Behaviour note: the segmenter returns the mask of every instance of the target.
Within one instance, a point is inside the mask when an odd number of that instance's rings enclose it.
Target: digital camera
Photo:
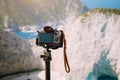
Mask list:
[[[50,26],[46,26],[45,25],[44,30],[40,31],[36,31],[38,32],[38,38],[36,40],[36,45],[41,46],[45,48],[57,49],[58,48],[63,46],[63,31],[59,30],[55,30]]]

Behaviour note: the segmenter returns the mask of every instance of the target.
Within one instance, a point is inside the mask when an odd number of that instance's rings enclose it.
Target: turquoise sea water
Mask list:
[[[17,34],[16,35],[22,38],[27,39],[32,39],[37,37],[38,33],[36,32],[24,32],[18,31],[13,33]]]
[[[118,78],[109,76],[107,75],[103,75],[99,77],[96,79],[94,77],[94,75],[92,71],[91,73],[88,74],[90,75],[88,75],[86,80],[114,80],[118,80]]]

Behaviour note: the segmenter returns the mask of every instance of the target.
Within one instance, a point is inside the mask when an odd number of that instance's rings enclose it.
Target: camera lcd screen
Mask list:
[[[48,44],[53,43],[53,34],[51,33],[41,33],[39,37],[40,37],[40,42],[41,44],[48,43]]]

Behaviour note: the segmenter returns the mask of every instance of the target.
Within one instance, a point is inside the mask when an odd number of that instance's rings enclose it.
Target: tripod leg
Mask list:
[[[45,61],[45,71],[46,77],[45,75],[46,79],[46,80],[50,80],[50,61]]]

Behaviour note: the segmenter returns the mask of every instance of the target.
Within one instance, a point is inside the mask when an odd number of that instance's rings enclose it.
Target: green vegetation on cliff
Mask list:
[[[120,10],[118,9],[112,8],[114,9],[104,8],[95,8],[97,9],[93,9],[89,11],[90,13],[95,12],[97,12],[107,14],[107,13],[112,14],[120,15]]]
[[[114,9],[104,8],[97,8],[95,9],[90,10],[86,13],[81,15],[83,18],[81,20],[82,23],[84,23],[85,19],[92,14],[97,13],[99,13],[111,15],[113,14],[120,15],[120,10],[118,9],[116,9],[112,8]]]

